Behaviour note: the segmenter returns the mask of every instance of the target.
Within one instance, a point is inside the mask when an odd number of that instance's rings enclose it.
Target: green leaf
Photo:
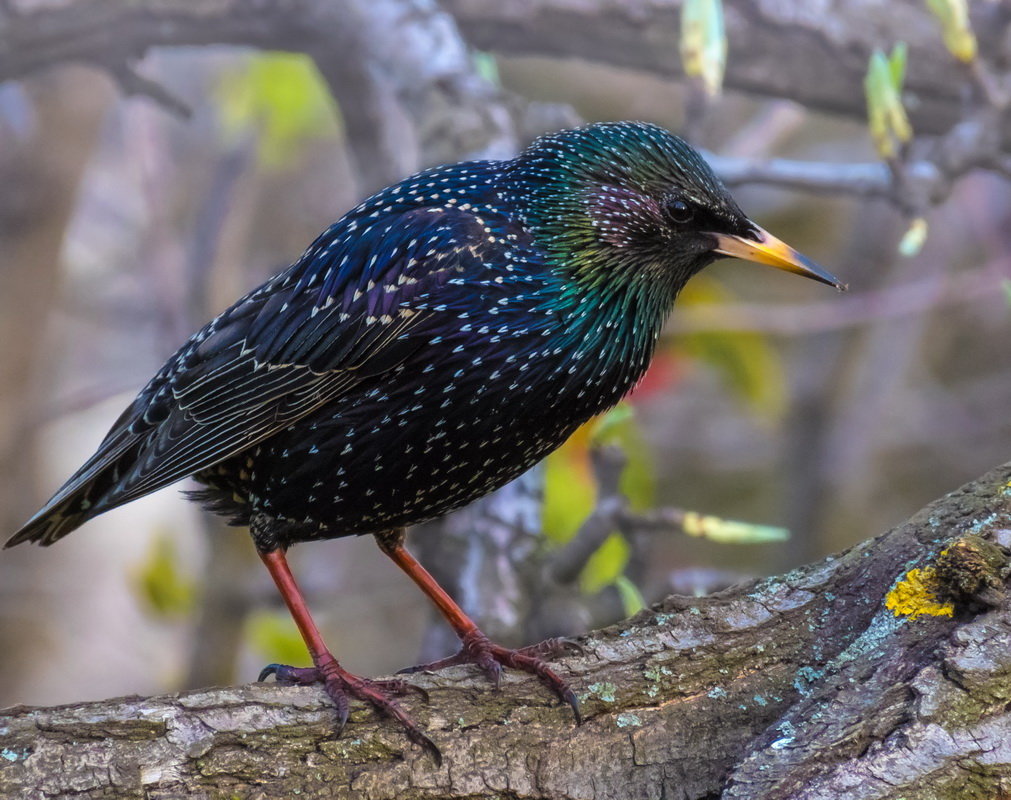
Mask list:
[[[966,0],[926,0],[927,6],[940,23],[943,40],[950,53],[957,59],[968,64],[975,59],[977,54],[977,41],[971,26]]]
[[[580,587],[586,594],[593,594],[614,583],[619,576],[624,572],[630,553],[630,549],[628,543],[620,533],[612,533],[603,543],[591,557],[580,576]]]
[[[597,494],[588,454],[585,431],[581,428],[568,442],[548,456],[544,462],[544,494],[542,506],[542,529],[547,539],[555,544],[562,544],[570,539],[593,510]]]
[[[258,156],[261,164],[269,168],[282,168],[296,159],[304,141],[334,136],[338,131],[336,107],[312,60],[305,55],[286,53],[262,53],[251,57],[241,68],[227,72],[222,76],[216,89],[221,125],[226,139],[237,140],[253,135],[258,136]]]
[[[682,6],[680,40],[680,52],[685,76],[699,78],[707,94],[715,96],[721,92],[727,57],[727,41],[721,0],[685,0]]]
[[[876,148],[882,158],[889,159],[896,155],[897,143],[903,144],[911,140],[913,132],[901,98],[906,58],[906,49],[903,42],[894,47],[891,56],[886,56],[881,50],[875,50],[870,59],[864,83],[870,132]]]
[[[703,515],[693,512],[686,512],[682,528],[686,534],[724,544],[755,544],[784,541],[789,538],[789,531],[784,528],[723,519],[715,516]]]
[[[918,217],[913,220],[900,241],[898,248],[900,254],[905,257],[912,257],[918,254],[921,250],[928,234],[928,225],[925,219],[921,217]]]
[[[159,618],[177,618],[186,616],[194,606],[195,596],[195,583],[180,570],[175,540],[170,532],[156,534],[152,542],[146,557],[135,574],[134,585],[142,601],[149,611]]]
[[[624,613],[626,617],[630,617],[645,608],[645,601],[638,587],[626,575],[622,574],[617,577],[613,584],[618,591],[623,603]]]
[[[908,48],[905,42],[900,42],[895,45],[891,54],[888,58],[891,83],[895,90],[901,92],[904,83],[904,79],[907,60]]]
[[[630,422],[634,423],[634,410],[630,403],[622,402],[613,408],[591,420],[588,424],[588,433],[591,446],[620,443],[624,430]]]
[[[480,77],[492,84],[496,86],[501,86],[501,79],[497,61],[494,55],[490,53],[481,51],[477,51],[472,54],[472,60],[475,70]]]
[[[307,661],[306,647],[290,615],[285,611],[270,611],[262,610],[251,613],[247,620],[245,631],[246,639],[259,658],[265,661],[290,664],[296,664]]]

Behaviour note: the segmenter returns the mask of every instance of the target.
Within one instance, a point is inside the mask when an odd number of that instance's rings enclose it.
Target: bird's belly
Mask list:
[[[377,532],[433,519],[474,500],[511,481],[562,443],[592,412],[574,415],[572,406],[545,400],[544,391],[526,391],[493,400],[480,386],[448,386],[400,391],[388,397],[380,391],[370,398],[367,392],[353,402],[321,409],[225,465],[213,484],[228,483],[235,495],[246,497],[250,509],[293,522],[299,538],[324,538]]]

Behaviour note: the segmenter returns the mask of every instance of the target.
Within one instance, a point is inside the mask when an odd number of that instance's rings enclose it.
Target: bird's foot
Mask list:
[[[566,681],[550,668],[544,660],[571,649],[581,653],[582,648],[570,640],[557,638],[519,649],[509,649],[491,642],[480,630],[474,629],[461,637],[462,647],[455,655],[436,661],[403,669],[399,673],[412,673],[422,671],[434,671],[461,664],[475,664],[491,679],[497,688],[500,683],[503,666],[527,672],[537,676],[563,703],[567,703],[572,709],[578,725],[583,722],[577,697]]]
[[[403,695],[409,692],[419,693],[427,702],[428,696],[426,691],[403,680],[372,680],[357,676],[343,669],[332,655],[328,654],[314,659],[315,666],[302,668],[278,664],[269,664],[261,672],[257,680],[262,681],[273,675],[278,683],[286,685],[307,685],[320,683],[336,706],[338,717],[337,736],[343,731],[349,715],[350,698],[354,697],[371,705],[381,714],[394,718],[401,724],[410,740],[430,753],[438,766],[442,763],[441,753],[437,747],[401,708],[391,695]]]

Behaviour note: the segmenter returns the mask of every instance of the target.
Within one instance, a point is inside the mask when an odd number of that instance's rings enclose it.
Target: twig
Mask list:
[[[161,84],[140,74],[131,66],[123,62],[108,69],[124,93],[128,95],[135,95],[147,97],[168,111],[181,119],[186,120],[192,117],[193,111],[189,105]]]
[[[728,186],[751,184],[771,185],[824,194],[847,194],[860,197],[875,197],[893,200],[895,193],[890,168],[883,162],[845,163],[816,162],[787,159],[761,159],[735,158],[706,153],[706,158]],[[940,178],[936,165],[927,161],[919,161],[907,167],[909,171],[921,181],[934,181]]]
[[[619,487],[620,478],[626,462],[625,455],[618,449],[611,446],[591,449],[593,469],[597,484],[598,501],[592,513],[568,543],[552,556],[547,565],[546,572],[549,580],[562,585],[568,585],[575,582],[591,557],[616,528],[618,520],[627,503]]]

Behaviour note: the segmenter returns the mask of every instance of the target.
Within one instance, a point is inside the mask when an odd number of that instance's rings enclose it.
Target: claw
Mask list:
[[[578,699],[573,690],[569,687],[565,687],[560,696],[562,701],[568,704],[573,711],[577,726],[582,725],[583,721]]]
[[[337,715],[336,738],[342,734],[349,717],[351,696],[367,702],[382,714],[393,717],[403,726],[409,739],[429,753],[437,765],[442,766],[442,755],[438,748],[417,726],[413,721],[388,694],[402,695],[412,691],[418,693],[427,703],[428,695],[426,690],[402,680],[387,680],[373,681],[356,676],[346,671],[331,657],[317,660],[317,666],[302,668],[273,663],[266,666],[261,672],[258,679],[262,681],[273,675],[278,683],[286,685],[305,685],[322,682],[325,692],[334,704]]]
[[[406,681],[393,679],[394,680],[379,680],[371,682],[376,686],[389,693],[402,696],[412,692],[418,695],[426,703],[430,702],[430,695],[423,687],[410,683]]]
[[[407,735],[410,740],[421,747],[431,755],[437,767],[442,767],[443,759],[441,752],[434,742],[423,733],[416,730],[414,731],[408,730]]]
[[[493,643],[480,631],[474,630],[463,636],[461,649],[454,655],[437,661],[402,669],[398,673],[412,673],[422,671],[436,671],[447,667],[470,663],[479,667],[499,689],[503,665],[530,673],[538,677],[560,700],[572,709],[577,725],[583,721],[577,697],[566,681],[551,669],[540,656],[544,653],[557,653],[573,646],[583,653],[583,648],[572,640],[557,638],[517,650],[508,649]]]
[[[263,682],[272,675],[276,675],[282,665],[275,663],[271,663],[264,667],[259,674],[257,680],[259,682]]]

